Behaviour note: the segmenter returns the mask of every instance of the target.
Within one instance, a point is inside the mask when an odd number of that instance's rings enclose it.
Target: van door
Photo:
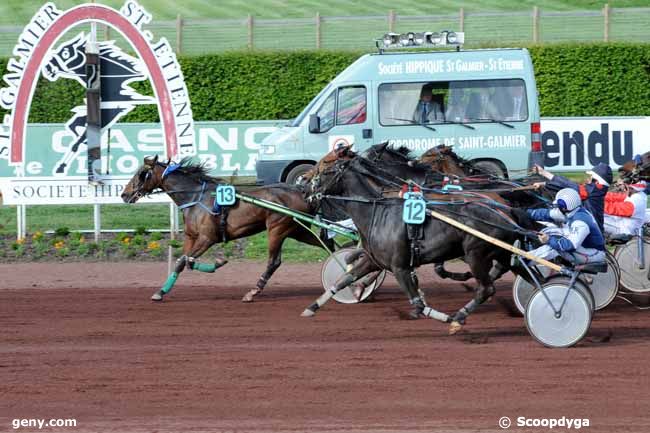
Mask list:
[[[336,146],[341,145],[352,146],[356,149],[363,149],[372,144],[372,135],[371,122],[368,118],[368,108],[371,104],[367,84],[347,84],[340,86],[332,91],[318,108],[305,120],[308,126],[305,130],[304,151],[306,158],[316,161]]]

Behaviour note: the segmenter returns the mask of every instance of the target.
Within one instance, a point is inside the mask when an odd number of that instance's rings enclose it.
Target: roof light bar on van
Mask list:
[[[411,48],[430,48],[433,46],[445,46],[450,45],[459,46],[464,44],[464,32],[456,32],[445,30],[440,32],[408,32],[399,34],[397,33],[386,33],[382,39],[376,39],[376,45],[381,50],[388,49]]]

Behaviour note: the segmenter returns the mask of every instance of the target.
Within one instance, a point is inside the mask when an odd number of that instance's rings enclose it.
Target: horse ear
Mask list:
[[[158,159],[159,157],[157,153],[154,158],[153,162],[154,166],[158,161]]]

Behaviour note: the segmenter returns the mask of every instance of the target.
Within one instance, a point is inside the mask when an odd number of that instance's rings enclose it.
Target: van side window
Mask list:
[[[366,88],[363,86],[354,86],[352,87],[344,87],[339,89],[337,117],[336,124],[339,125],[343,125],[356,124],[365,122],[367,106],[366,101]]]
[[[379,119],[381,124],[385,126],[454,122],[471,123],[501,121],[524,121],[528,119],[528,109],[525,84],[522,79],[498,79],[494,80],[478,80],[406,83],[387,83],[379,85]]]
[[[334,119],[336,103],[336,90],[328,96],[316,114],[317,114],[320,119],[320,130],[324,132],[330,129],[334,126]]]

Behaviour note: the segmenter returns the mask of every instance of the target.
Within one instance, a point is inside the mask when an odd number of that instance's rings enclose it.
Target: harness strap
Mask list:
[[[217,216],[220,215],[216,213],[202,202],[205,192],[207,183],[204,181],[202,184],[199,196],[197,200],[186,203],[177,207],[181,210],[183,210],[194,206],[198,206],[213,216]]]
[[[229,214],[230,206],[223,206],[220,217],[219,226],[219,237],[222,243],[226,243],[228,241],[227,232],[227,219]]]

